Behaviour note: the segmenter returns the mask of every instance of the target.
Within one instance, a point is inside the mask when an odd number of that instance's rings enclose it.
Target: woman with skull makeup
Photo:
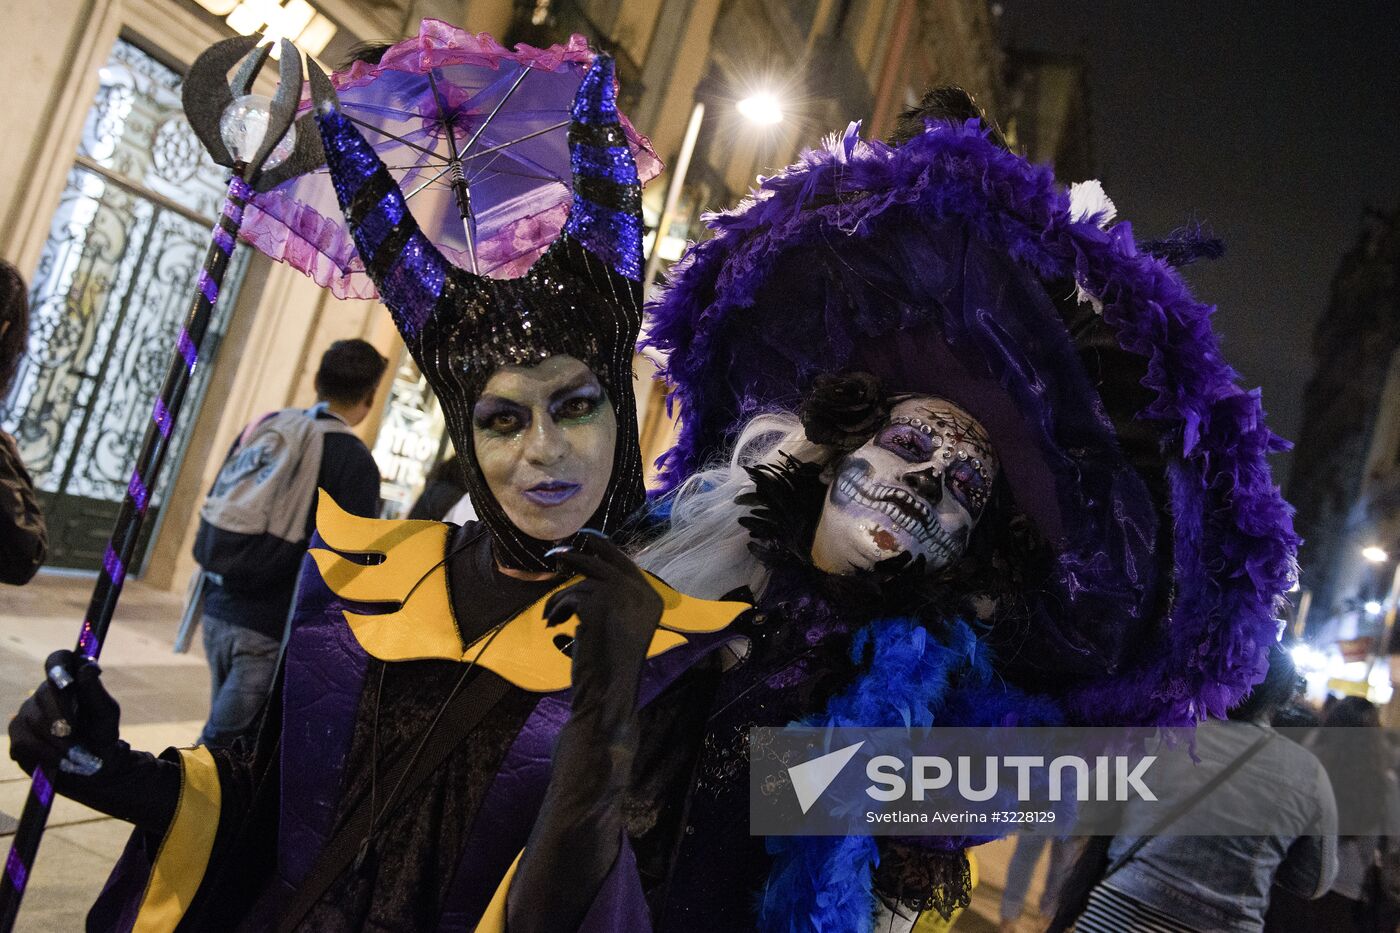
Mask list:
[[[923,562],[928,570],[939,570],[959,560],[985,507],[999,468],[983,425],[953,402],[935,397],[915,396],[893,400],[884,425],[867,441],[831,467],[828,502],[815,529],[811,554],[813,566],[826,573],[839,575],[872,568],[883,560],[906,554]]]
[[[89,930],[502,930],[638,929],[665,879],[713,680],[711,656],[746,603],[692,600],[639,570],[609,537],[623,535],[644,500],[630,366],[640,322],[641,205],[638,173],[616,105],[612,60],[598,55],[581,79],[569,135],[574,177],[572,207],[562,233],[522,278],[496,281],[455,268],[423,237],[394,180],[338,104],[330,81],[311,65],[316,115],[332,180],[360,252],[414,358],[441,400],[480,523],[366,520],[344,513],[325,494],[282,662],[256,741],[224,749],[171,749],[157,758],[119,741],[117,704],[102,687],[97,666],[64,652],[11,726],[12,754],[29,770],[40,764],[59,792],[134,823],[137,831],[89,918]]]
[[[1096,182],[1065,191],[1047,170],[1012,154],[963,91],[944,87],[903,118],[892,142],[861,142],[855,125],[760,185],[753,198],[709,221],[715,236],[690,248],[653,313],[646,342],[664,354],[682,421],[678,444],[662,459],[670,526],[637,560],[691,594],[715,598],[746,586],[758,609],[730,627],[751,639],[747,655],[724,674],[709,722],[685,835],[672,876],[670,930],[750,928],[769,930],[908,930],[928,910],[946,916],[968,900],[967,849],[991,836],[749,838],[747,831],[748,727],[797,721],[822,726],[1186,725],[1223,713],[1265,674],[1276,609],[1295,576],[1296,537],[1264,456],[1284,445],[1264,426],[1257,394],[1239,389],[1209,326],[1210,309],[1194,301],[1172,266],[1207,245],[1186,236],[1139,248]]]

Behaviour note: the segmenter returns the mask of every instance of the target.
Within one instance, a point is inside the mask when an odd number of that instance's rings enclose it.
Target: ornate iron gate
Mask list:
[[[0,416],[5,428],[13,433],[40,491],[49,525],[51,565],[95,569],[126,487],[129,471],[193,291],[209,229],[216,217],[223,186],[223,171],[208,158],[182,115],[179,98],[181,76],[129,42],[119,39],[100,75],[101,84],[31,286],[31,335],[26,359]],[[209,365],[201,362],[177,427],[175,446],[153,491],[148,533],[158,525],[158,507],[175,474],[207,381]],[[213,359],[248,258],[241,246],[227,275],[208,339]]]

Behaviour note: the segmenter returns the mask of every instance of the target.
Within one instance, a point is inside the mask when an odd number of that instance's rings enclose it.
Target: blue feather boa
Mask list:
[[[848,689],[832,698],[823,713],[799,724],[820,727],[891,727],[1044,725],[1061,721],[1060,712],[1048,700],[1028,695],[1003,684],[993,684],[992,657],[965,622],[954,622],[939,639],[915,619],[897,618],[873,621],[853,636],[851,656],[865,671]],[[849,933],[871,929],[876,906],[871,873],[879,858],[875,836],[819,837],[771,837],[766,845],[774,861],[759,909],[759,928],[766,933]],[[928,840],[942,851],[956,851],[994,837]]]

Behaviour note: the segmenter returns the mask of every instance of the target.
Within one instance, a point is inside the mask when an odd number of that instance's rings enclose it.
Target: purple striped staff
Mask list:
[[[315,166],[323,159],[318,134],[308,122],[299,134],[292,128],[303,78],[299,54],[289,41],[281,40],[278,90],[271,100],[249,94],[254,80],[270,53],[270,45],[257,50],[258,36],[228,39],[209,48],[194,62],[183,89],[183,105],[192,127],[215,161],[233,170],[221,211],[214,229],[190,309],[175,348],[109,541],[77,642],[77,652],[93,660],[99,656],[138,543],[156,479],[170,447],[171,437],[203,344],[248,200],[255,190],[265,190]],[[52,805],[54,790],[50,777],[36,767],[26,803],[0,879],[0,933],[12,930]],[[231,83],[228,72],[239,60],[245,60]]]

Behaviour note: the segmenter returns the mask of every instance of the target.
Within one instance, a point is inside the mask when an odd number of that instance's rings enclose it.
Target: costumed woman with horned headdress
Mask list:
[[[796,722],[826,726],[1188,725],[1223,713],[1264,675],[1279,602],[1295,577],[1296,535],[1265,458],[1284,444],[1264,426],[1258,394],[1239,389],[1201,305],[1171,266],[1213,245],[1188,236],[1140,247],[1095,182],[1064,191],[1049,171],[1013,154],[959,89],[939,89],[908,115],[892,143],[862,142],[853,126],[759,186],[750,200],[709,220],[714,237],[690,248],[651,315],[648,343],[664,353],[682,423],[678,443],[663,459],[671,526],[638,560],[685,591],[714,598],[743,585],[756,594],[758,612],[735,623],[753,641],[747,659],[726,674],[713,712],[669,897],[679,912],[669,930],[761,928],[766,931],[908,929],[922,912],[948,915],[968,898],[967,848],[988,837],[750,837],[747,831],[748,727]]]
[[[595,930],[643,926],[677,841],[686,791],[713,676],[707,658],[745,604],[691,600],[637,569],[608,536],[622,535],[644,500],[630,366],[640,322],[641,206],[638,175],[616,110],[612,60],[599,55],[585,74],[574,102],[569,140],[574,177],[572,205],[562,233],[521,279],[490,280],[451,265],[425,238],[388,171],[338,105],[329,80],[312,66],[313,97],[330,173],[360,253],[410,351],[441,401],[480,521],[464,525],[368,520],[347,515],[324,495],[278,679],[255,743],[168,751],[156,758],[120,741],[117,703],[103,689],[96,665],[69,657],[26,703],[11,727],[12,752],[22,765],[56,775],[58,792],[137,825],[126,851],[89,917],[89,930],[500,930]],[[533,831],[539,854],[519,867],[520,890],[538,895],[508,901],[506,881]],[[547,789],[552,756],[568,780]]]

